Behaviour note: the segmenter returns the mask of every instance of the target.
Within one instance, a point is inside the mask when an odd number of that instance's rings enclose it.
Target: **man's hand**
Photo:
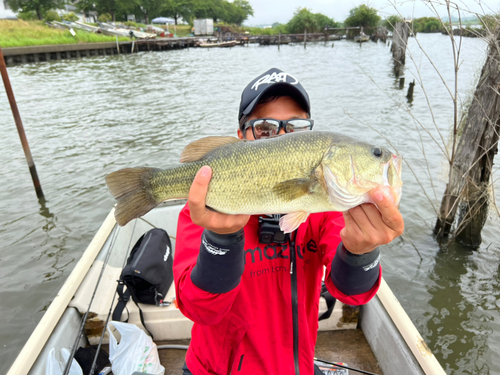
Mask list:
[[[395,204],[389,188],[377,188],[370,191],[370,196],[376,205],[369,203],[358,206],[343,213],[345,222],[345,227],[340,231],[340,236],[346,249],[350,252],[356,254],[361,254],[371,252],[378,246],[389,243],[403,233],[404,223],[402,216]]]
[[[198,225],[218,234],[228,234],[237,232],[246,225],[251,215],[229,215],[210,210],[206,207],[205,202],[209,183],[213,172],[209,166],[203,166],[198,172],[191,186],[188,198],[188,203],[190,210],[191,219],[194,224]]]

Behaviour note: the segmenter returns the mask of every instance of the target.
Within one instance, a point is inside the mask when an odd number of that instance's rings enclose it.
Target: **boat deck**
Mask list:
[[[367,342],[362,331],[358,329],[356,330],[347,330],[327,331],[319,332],[318,337],[315,354],[317,358],[332,362],[341,362],[345,363],[350,367],[367,371],[380,375],[383,375],[378,363]],[[168,349],[166,350],[159,350],[160,361],[165,368],[165,375],[182,375],[182,367],[184,363],[186,350]],[[160,341],[157,345],[189,345],[189,340]],[[354,370],[350,373],[355,374]]]

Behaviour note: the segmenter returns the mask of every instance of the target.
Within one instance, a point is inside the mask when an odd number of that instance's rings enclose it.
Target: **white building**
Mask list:
[[[17,19],[16,15],[12,11],[9,7],[7,3],[7,1],[1,0],[0,1],[0,19]]]

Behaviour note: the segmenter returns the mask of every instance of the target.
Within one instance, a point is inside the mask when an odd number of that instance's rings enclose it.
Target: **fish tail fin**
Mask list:
[[[110,192],[117,201],[117,205],[115,209],[115,219],[120,226],[124,226],[130,221],[135,218],[141,217],[159,204],[156,198],[151,193],[149,186],[149,182],[152,176],[162,170],[154,168],[125,168],[112,173],[106,176],[105,181]]]

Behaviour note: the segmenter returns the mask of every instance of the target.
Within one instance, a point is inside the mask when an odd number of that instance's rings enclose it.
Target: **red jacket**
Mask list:
[[[222,374],[281,375],[294,374],[293,334],[290,261],[290,252],[287,244],[279,245],[265,245],[258,242],[258,216],[252,216],[245,228],[245,269],[239,285],[227,293],[213,294],[198,288],[191,280],[190,274],[197,261],[203,228],[192,223],[187,204],[179,215],[174,262],[174,273],[177,303],[182,313],[194,322],[191,342],[186,357],[187,366],[194,375]],[[344,226],[343,215],[338,212],[312,214],[298,229],[296,237],[297,263],[294,267],[297,277],[299,332],[299,363],[301,375],[313,375],[313,361],[318,325],[318,310],[324,266],[326,270],[325,284],[333,296],[346,304],[359,305],[368,302],[376,293],[380,284],[380,278],[371,290],[363,294],[348,296],[336,289],[330,277],[331,264],[340,240],[339,232]]]

